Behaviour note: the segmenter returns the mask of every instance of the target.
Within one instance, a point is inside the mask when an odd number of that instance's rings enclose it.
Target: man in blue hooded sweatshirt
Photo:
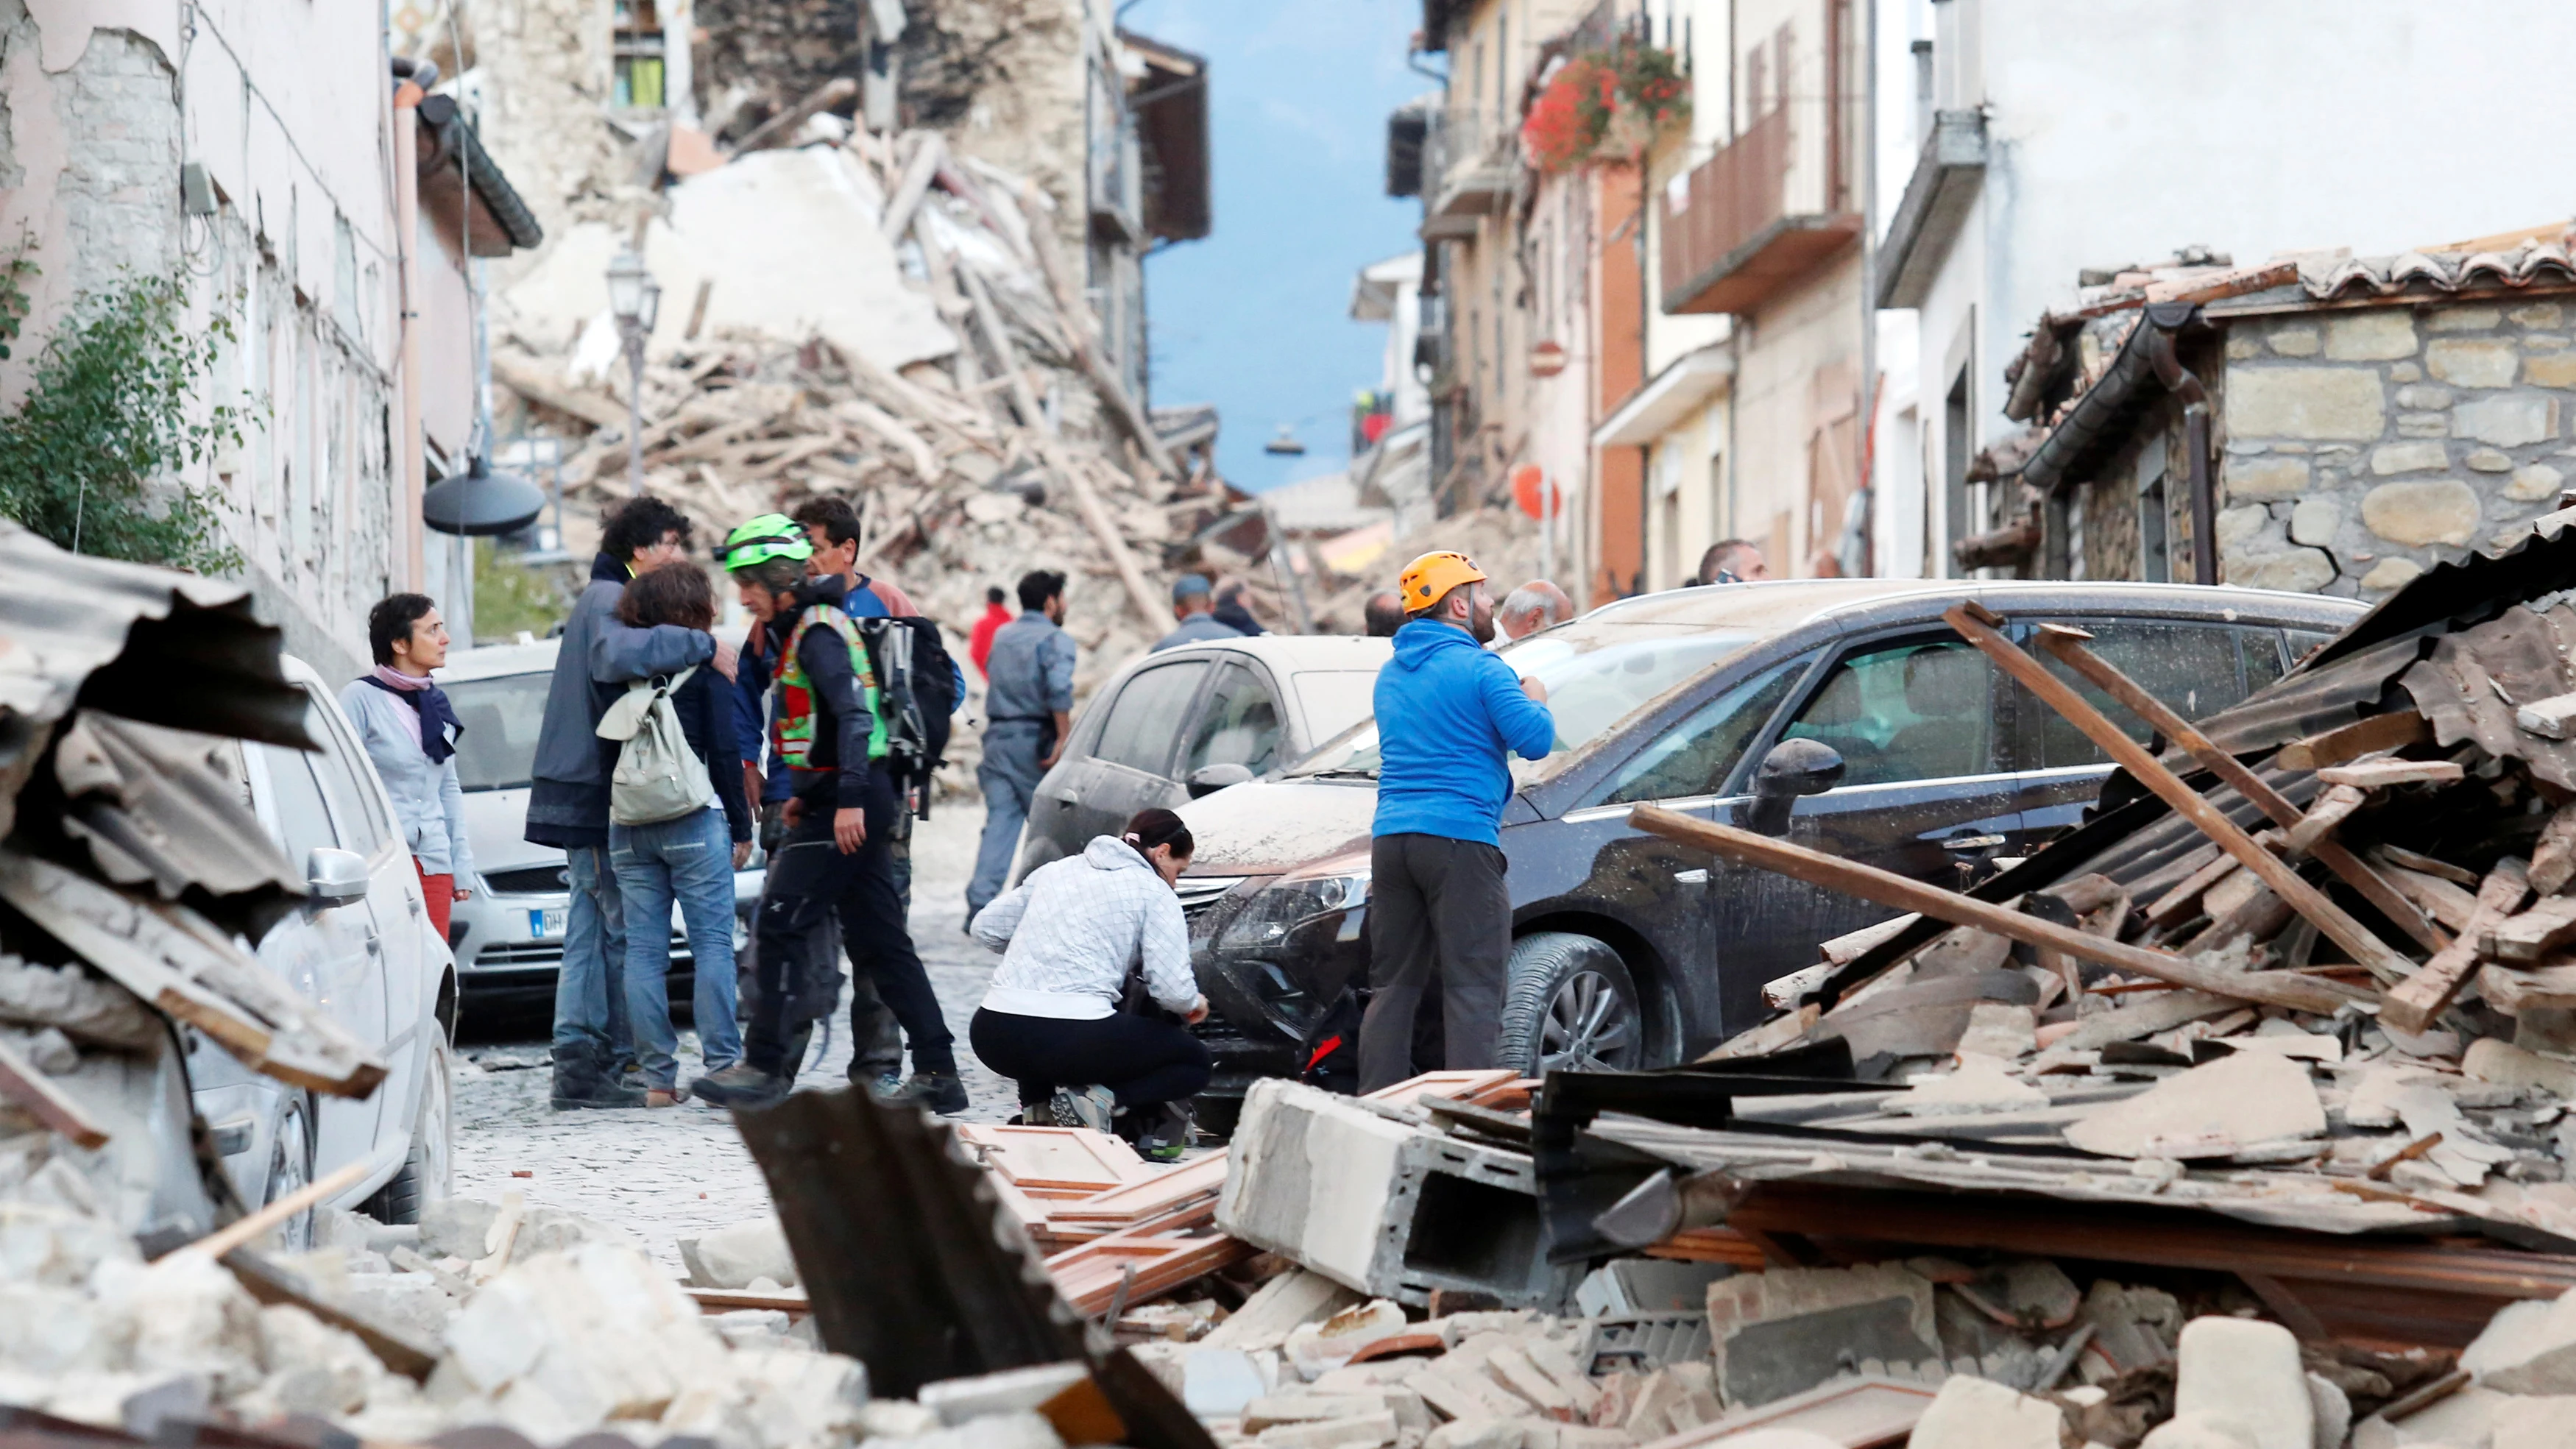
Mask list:
[[[1413,1076],[1414,1017],[1424,989],[1435,979],[1439,985],[1448,1069],[1493,1067],[1510,935],[1510,904],[1497,826],[1510,793],[1507,753],[1540,759],[1552,749],[1556,730],[1539,681],[1516,677],[1509,664],[1483,647],[1494,635],[1493,602],[1480,569],[1462,553],[1435,551],[1408,564],[1399,585],[1408,620],[1395,634],[1393,658],[1379,673],[1373,693],[1381,760],[1373,833],[1371,904],[1372,993],[1359,1037],[1360,1091],[1371,1092]]]

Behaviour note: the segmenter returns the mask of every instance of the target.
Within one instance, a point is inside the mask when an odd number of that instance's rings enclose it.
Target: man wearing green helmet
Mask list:
[[[967,1106],[944,1016],[908,934],[888,848],[897,800],[883,767],[886,727],[879,715],[869,657],[842,604],[848,581],[838,574],[804,577],[812,546],[792,520],[773,514],[753,519],[731,534],[719,557],[736,581],[745,608],[762,621],[763,654],[775,642],[769,726],[773,769],[787,778],[786,834],[772,855],[756,922],[754,990],[745,1021],[743,1061],[698,1081],[696,1094],[719,1105],[754,1105],[778,1099],[793,1082],[790,1047],[801,1028],[831,1012],[838,1000],[838,975],[822,927],[836,914],[852,964],[871,981],[912,1042],[914,1075],[904,1094],[933,1110],[955,1112]]]

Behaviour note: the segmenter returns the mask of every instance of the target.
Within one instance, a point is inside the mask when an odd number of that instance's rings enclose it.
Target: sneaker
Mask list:
[[[1175,1102],[1161,1105],[1152,1111],[1156,1121],[1138,1133],[1134,1145],[1140,1156],[1149,1161],[1170,1163],[1180,1161],[1191,1141],[1194,1123],[1187,1104]]]
[[[952,1072],[916,1072],[913,1076],[903,1081],[892,1091],[883,1095],[888,1102],[906,1102],[933,1113],[952,1115],[967,1110],[970,1100],[962,1081]]]
[[[783,1099],[788,1093],[790,1084],[785,1078],[760,1071],[746,1063],[739,1063],[697,1079],[689,1090],[700,1100],[717,1106],[731,1108],[767,1106]]]
[[[1049,1104],[1052,1116],[1058,1125],[1075,1126],[1105,1133],[1111,1131],[1115,1110],[1115,1099],[1106,1087],[1097,1084],[1079,1087],[1060,1087],[1054,1093]]]

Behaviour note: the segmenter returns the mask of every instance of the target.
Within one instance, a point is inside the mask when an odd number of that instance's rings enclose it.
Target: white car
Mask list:
[[[480,647],[454,654],[437,676],[463,727],[456,756],[471,854],[477,872],[473,896],[454,905],[450,936],[466,1006],[481,1020],[485,1010],[550,1008],[563,955],[569,896],[563,851],[526,841],[525,827],[534,755],[559,646],[552,640],[532,644]],[[749,943],[750,924],[765,878],[765,861],[756,850],[746,869],[736,872],[735,943],[737,960]],[[694,964],[675,904],[671,921],[669,995],[676,1011],[687,1011]]]
[[[196,1106],[238,1196],[252,1209],[355,1162],[368,1171],[324,1205],[360,1209],[385,1222],[416,1222],[422,1202],[448,1195],[451,1176],[451,1042],[457,1003],[456,972],[449,950],[430,924],[416,866],[397,829],[390,799],[329,686],[303,662],[286,656],[283,672],[312,698],[311,736],[324,747],[318,754],[240,739],[222,742],[246,802],[308,886],[311,898],[270,929],[256,949],[257,957],[387,1065],[380,1089],[362,1099],[314,1094],[252,1071],[195,1031],[187,1031],[187,1068]],[[309,1214],[288,1227],[290,1241],[309,1233]]]

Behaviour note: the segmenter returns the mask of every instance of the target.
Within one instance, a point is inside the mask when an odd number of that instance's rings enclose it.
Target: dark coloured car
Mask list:
[[[2096,651],[2192,718],[2230,706],[2280,677],[2291,661],[2359,616],[2358,603],[2324,596],[2157,584],[1833,580],[1710,586],[1624,600],[1507,647],[1504,658],[1547,683],[1559,741],[1545,761],[1517,762],[1502,827],[1516,935],[1501,1025],[1502,1061],[1532,1073],[1555,1067],[1631,1067],[1683,1061],[1761,1019],[1764,983],[1814,962],[1819,943],[1884,918],[1884,909],[1632,830],[1627,811],[1646,802],[1728,824],[1745,824],[1754,770],[1787,740],[1822,741],[1845,762],[1839,784],[1796,801],[1785,837],[1832,854],[1953,887],[1971,884],[2079,820],[2111,769],[2100,750],[1945,626],[1942,611],[1971,597],[2011,619],[2017,637],[2039,622],[2080,624],[2097,634]],[[1237,785],[1183,806],[1200,848],[1182,889],[1200,982],[1215,1008],[1203,1032],[1221,1060],[1207,1115],[1216,1122],[1252,1077],[1295,1073],[1326,1044],[1325,1019],[1345,990],[1366,985],[1370,822],[1375,803],[1376,725],[1371,721],[1319,749],[1276,780]],[[2080,682],[2077,686],[2144,739],[2145,729]]]

